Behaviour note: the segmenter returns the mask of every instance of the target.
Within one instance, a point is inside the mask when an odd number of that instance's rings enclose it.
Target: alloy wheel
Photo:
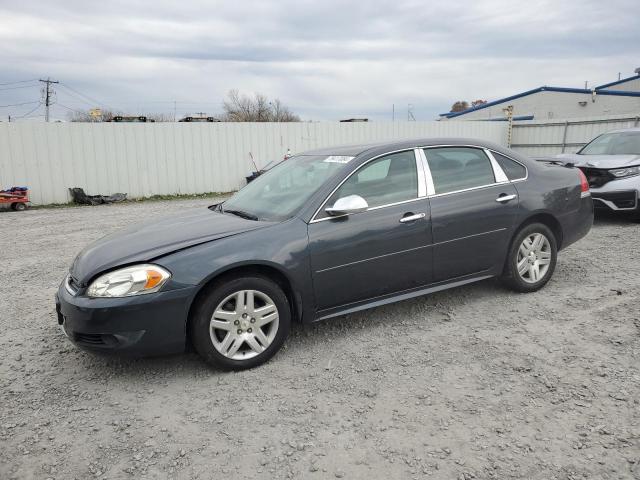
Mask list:
[[[551,261],[552,252],[550,243],[547,237],[541,233],[533,233],[524,238],[519,248],[517,258],[517,270],[522,280],[528,283],[536,283],[543,279],[548,272]]]
[[[210,335],[213,345],[220,354],[232,360],[244,360],[255,357],[265,351],[273,341],[278,331],[279,319],[278,310],[273,300],[266,294],[257,290],[242,290],[233,293],[221,301],[213,312],[210,322]]]

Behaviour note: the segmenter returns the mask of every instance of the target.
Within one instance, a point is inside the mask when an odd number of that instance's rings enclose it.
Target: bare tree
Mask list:
[[[68,117],[70,122],[103,122],[112,120],[116,115],[122,115],[122,112],[115,112],[108,110],[93,111],[89,110],[74,110],[69,113]]]
[[[75,110],[69,113],[69,121],[74,122],[89,122],[93,123],[100,122],[108,122],[113,120],[117,116],[125,116],[124,112],[116,112],[108,110]],[[173,122],[173,114],[161,113],[145,114],[147,121],[162,122]]]
[[[476,107],[487,103],[487,100],[478,99],[473,101],[472,100],[471,105],[472,107]]]
[[[221,119],[228,122],[296,122],[301,119],[296,115],[278,99],[270,100],[263,94],[257,93],[252,97],[238,93],[240,92],[236,89],[229,91],[226,99],[223,104],[224,113]]]
[[[466,101],[457,101],[452,105],[451,110],[451,112],[458,112],[463,111],[469,108],[469,103]]]
[[[148,118],[146,119],[156,122],[174,122],[174,116],[173,114],[163,113],[153,113],[155,114],[150,114],[144,115]]]

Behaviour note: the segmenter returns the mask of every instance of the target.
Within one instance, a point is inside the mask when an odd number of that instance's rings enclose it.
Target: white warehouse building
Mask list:
[[[563,119],[609,115],[640,115],[640,69],[636,69],[637,75],[595,87],[594,89],[582,89],[544,86],[501,99],[476,106],[463,111],[444,113],[439,116],[441,120],[455,119],[460,120],[506,120],[505,110],[508,106],[513,105],[513,120],[542,120],[556,118]]]

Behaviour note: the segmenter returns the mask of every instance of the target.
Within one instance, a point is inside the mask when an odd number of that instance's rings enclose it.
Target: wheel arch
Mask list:
[[[278,284],[282,289],[287,297],[290,305],[293,320],[301,323],[302,315],[302,298],[296,293],[291,280],[280,268],[268,263],[252,262],[236,264],[227,266],[223,269],[216,272],[202,282],[198,291],[191,302],[187,315],[186,330],[188,333],[195,308],[200,299],[205,295],[209,287],[218,282],[227,278],[234,278],[240,276],[247,276],[256,275],[269,278]]]
[[[535,223],[541,223],[548,227],[554,235],[558,251],[562,249],[564,235],[561,223],[559,221],[552,213],[542,211],[534,213],[526,218],[515,228],[509,245],[511,246],[515,238],[522,229],[528,225]]]

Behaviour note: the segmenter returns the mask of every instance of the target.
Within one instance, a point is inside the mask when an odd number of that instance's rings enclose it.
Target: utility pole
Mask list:
[[[45,98],[45,121],[49,123],[49,117],[50,119],[49,113],[51,102],[51,97],[54,92],[51,87],[51,84],[56,84],[60,81],[52,81],[49,77],[45,80],[41,79],[39,81],[45,84],[44,94]]]

